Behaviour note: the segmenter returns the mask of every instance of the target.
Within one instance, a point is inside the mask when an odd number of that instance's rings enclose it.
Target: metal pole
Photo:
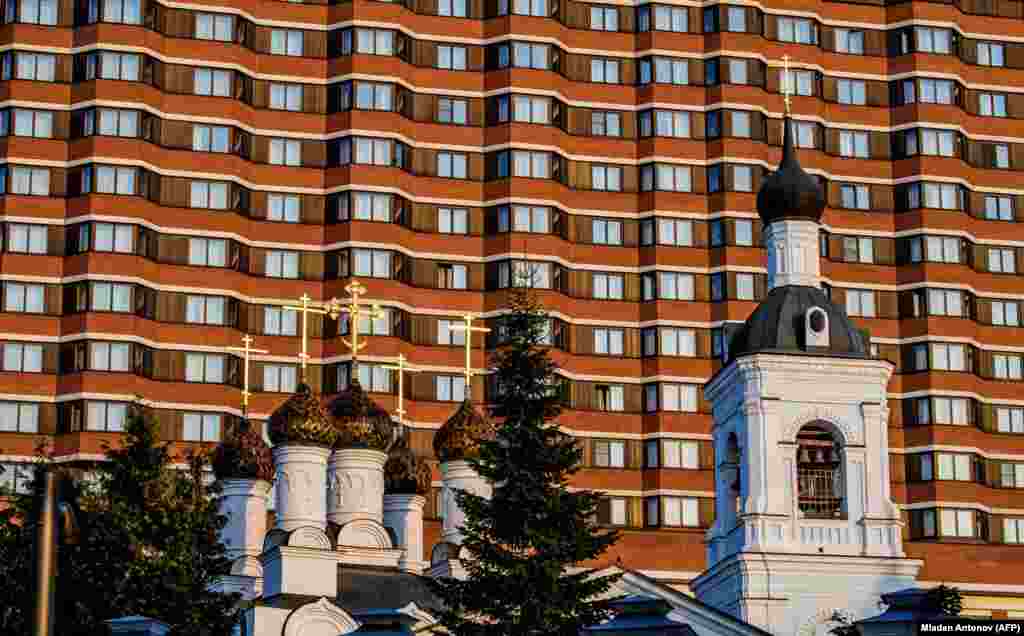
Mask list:
[[[57,534],[56,514],[57,476],[53,470],[48,467],[40,467],[44,482],[36,533],[36,596],[34,626],[34,636],[48,636],[52,633],[54,584],[56,564]]]

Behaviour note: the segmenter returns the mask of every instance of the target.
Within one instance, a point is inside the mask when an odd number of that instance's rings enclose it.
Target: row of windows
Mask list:
[[[938,508],[936,509],[914,510],[909,513],[911,534],[911,539],[972,539],[996,543],[1017,544],[1024,543],[1024,518],[1010,517],[993,518],[994,516],[977,510],[962,508]]]
[[[1024,488],[1024,462],[1017,462],[988,460],[977,455],[966,453],[935,452],[906,455],[908,481],[961,481],[987,483],[995,487],[1006,488]]]

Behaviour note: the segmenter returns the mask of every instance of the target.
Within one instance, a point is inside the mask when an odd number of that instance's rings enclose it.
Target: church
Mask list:
[[[820,288],[818,225],[826,202],[818,182],[799,167],[787,118],[781,164],[762,184],[756,203],[765,226],[770,292],[745,323],[730,336],[722,367],[704,387],[714,415],[715,521],[706,534],[707,569],[689,584],[693,597],[618,563],[604,569],[623,573],[613,592],[622,611],[607,624],[581,627],[581,633],[626,633],[695,634],[702,636],[824,635],[836,611],[864,620],[880,614],[882,597],[913,588],[923,561],[905,557],[900,513],[891,496],[888,457],[886,387],[892,365],[870,355],[868,339]],[[326,405],[303,383],[268,419],[272,450],[255,430],[241,429],[218,446],[213,467],[224,488],[224,510],[229,520],[222,537],[235,561],[218,589],[242,593],[245,614],[239,631],[245,636],[334,636],[351,633],[429,633],[439,628],[431,613],[439,604],[424,582],[425,577],[464,576],[460,528],[464,519],[451,492],[464,489],[486,497],[491,488],[466,461],[495,426],[468,397],[434,435],[434,451],[441,462],[443,531],[437,545],[424,545],[423,510],[431,482],[430,468],[410,450],[399,404],[397,418],[383,410],[355,382]],[[275,525],[268,529],[264,501],[275,481]],[[134,618],[114,621],[116,633],[131,633],[140,623]]]

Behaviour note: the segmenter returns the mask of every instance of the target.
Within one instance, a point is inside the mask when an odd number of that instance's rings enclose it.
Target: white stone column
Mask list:
[[[242,565],[241,570],[232,573],[253,576],[261,576],[258,558],[262,550],[266,529],[266,497],[271,485],[267,481],[256,479],[230,478],[222,481],[223,487],[220,512],[228,518],[227,523],[221,530],[221,540],[227,549],[227,555],[233,562],[241,558],[249,557]]]
[[[424,559],[423,528],[423,512],[426,500],[423,496],[412,494],[385,494],[384,499],[384,525],[392,530],[396,536],[397,546],[403,550],[403,555],[399,562],[399,568],[419,575],[428,566]]]
[[[272,450],[277,482],[275,506],[277,517],[276,526],[282,530],[289,531],[305,526],[313,526],[322,530],[326,529],[325,493],[327,460],[330,453],[329,449],[317,446],[285,444],[276,446]]]
[[[383,519],[384,480],[383,467],[387,459],[387,453],[370,449],[349,448],[336,450],[331,454],[328,470],[327,520],[339,526],[356,519],[367,519],[382,523]]]
[[[489,483],[475,472],[468,462],[464,460],[453,460],[441,464],[442,481],[443,485],[443,500],[442,505],[444,510],[442,540],[450,543],[461,544],[463,537],[461,530],[465,522],[465,515],[458,505],[454,492],[456,490],[462,490],[470,492],[479,496],[490,497],[492,488]]]
[[[815,287],[820,287],[820,274],[819,223],[809,220],[788,219],[772,222],[765,230],[765,243],[769,258],[768,269],[768,285],[769,289],[787,285],[797,285]]]

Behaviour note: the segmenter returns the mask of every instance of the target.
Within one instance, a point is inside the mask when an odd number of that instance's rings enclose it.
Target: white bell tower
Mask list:
[[[727,365],[707,383],[704,393],[713,406],[717,519],[707,534],[708,569],[690,584],[700,600],[774,634],[824,635],[834,610],[850,611],[858,618],[876,615],[880,595],[913,586],[922,561],[904,558],[900,512],[891,499],[889,474],[887,386],[892,370],[889,362],[870,358],[866,338],[820,289],[817,236],[825,199],[815,179],[801,169],[793,151],[788,115],[785,121],[783,159],[777,171],[765,179],[758,197],[758,210],[764,222],[769,256],[770,293],[730,341]]]

